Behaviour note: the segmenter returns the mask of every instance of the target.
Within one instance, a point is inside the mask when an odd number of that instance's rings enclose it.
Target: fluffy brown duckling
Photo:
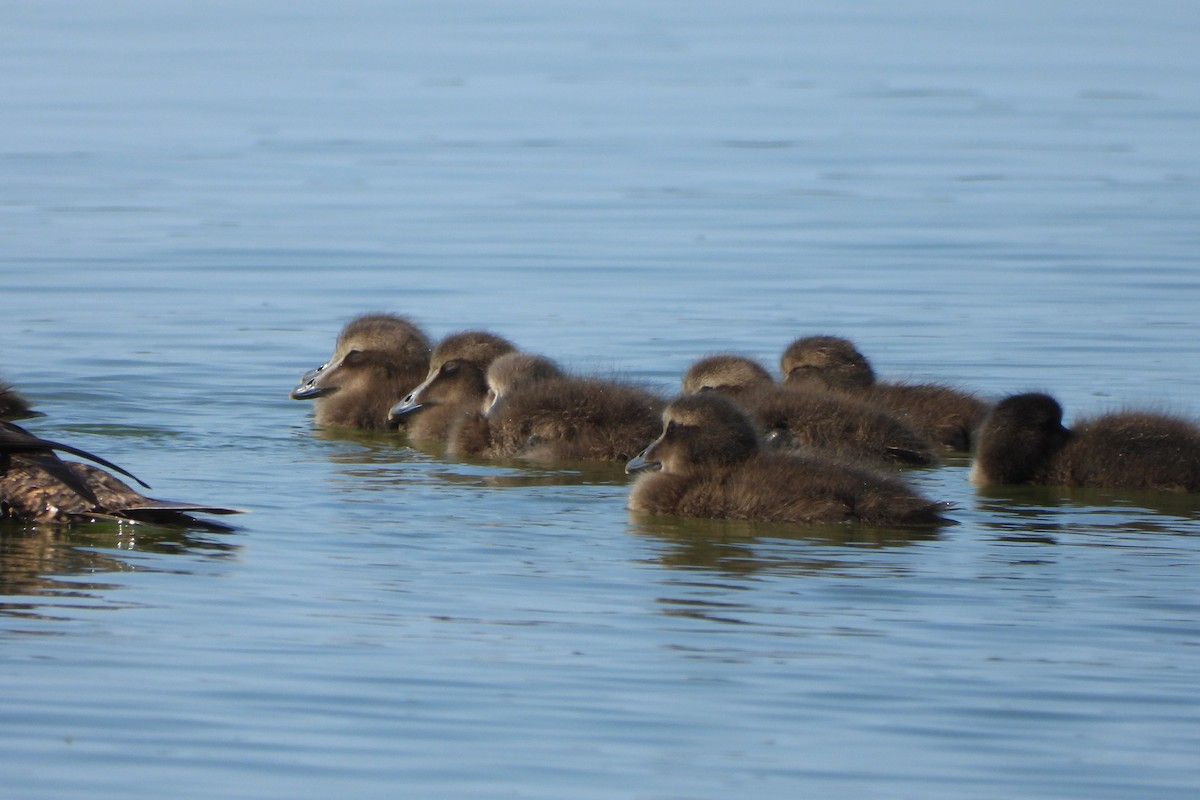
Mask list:
[[[516,350],[515,345],[502,337],[485,331],[466,331],[448,335],[434,349],[430,359],[430,367],[424,380],[390,410],[390,418],[404,425],[407,433],[413,440],[446,441],[462,416],[478,412],[487,394],[486,372],[491,363],[500,356]]]
[[[813,524],[852,522],[886,526],[935,524],[946,521],[941,514],[949,507],[923,498],[898,477],[814,455],[763,448],[756,427],[746,413],[728,399],[711,392],[681,396],[665,407],[662,434],[626,467],[630,473],[654,470],[638,477],[631,490],[628,505],[631,510],[667,515]]]
[[[852,398],[824,391],[779,386],[763,366],[749,358],[732,354],[718,354],[703,358],[693,364],[683,376],[684,393],[712,391],[731,398],[754,418],[769,437],[781,436],[782,443],[820,451],[842,458],[864,458],[882,462],[921,465],[935,464],[937,459],[932,442],[909,426],[880,409]]]
[[[883,409],[937,443],[961,451],[969,450],[973,435],[990,409],[989,405],[974,395],[947,385],[932,383],[879,383],[868,361],[848,339],[831,336],[811,336],[797,339],[788,346],[780,361],[785,384],[791,386],[811,386],[848,394]]]
[[[488,367],[485,377],[488,389],[482,413],[487,416],[503,404],[503,399],[522,389],[541,381],[566,377],[566,373],[552,360],[540,355],[522,352],[510,352],[499,357]]]
[[[541,462],[589,460],[627,461],[657,433],[664,401],[652,392],[616,381],[566,375],[549,359],[516,351],[497,358],[487,370],[488,395],[481,412],[462,419],[450,439],[448,452],[458,455],[476,455],[495,458],[520,458]]]
[[[97,462],[150,488],[130,473],[110,462],[81,449],[43,439],[9,422],[0,422],[0,519],[13,519],[41,523],[57,523],[108,518],[136,522],[199,524],[215,527],[225,527],[191,517],[190,513],[235,514],[239,511],[220,507],[158,500],[142,495],[108,473],[94,466],[60,460],[54,451],[66,452]]]
[[[1041,393],[1026,393],[1009,396],[997,404],[979,430],[970,479],[977,486],[1027,484],[1118,489],[1140,489],[1179,492],[1200,492],[1200,425],[1178,417],[1143,411],[1120,411],[1082,419],[1069,429],[1062,425],[1062,406],[1051,396]]]
[[[296,400],[315,400],[314,416],[317,425],[372,430],[388,427],[390,407],[420,383],[428,372],[431,345],[424,333],[408,319],[396,315],[379,313],[360,316],[348,322],[338,337],[333,356],[324,364],[304,374],[289,396]]]
[[[34,416],[40,416],[39,412],[34,411],[28,401],[10,385],[0,381],[0,420],[14,420]]]

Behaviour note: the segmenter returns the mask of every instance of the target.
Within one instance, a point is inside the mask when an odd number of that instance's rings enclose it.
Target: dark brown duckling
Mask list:
[[[304,374],[299,385],[291,391],[290,397],[300,400],[315,400],[314,417],[317,425],[371,430],[387,428],[390,408],[420,383],[428,372],[431,345],[424,333],[407,318],[389,314],[368,314],[353,319],[344,327],[337,340],[333,356],[324,364]]]
[[[433,349],[428,374],[422,382],[390,410],[390,418],[404,425],[409,437],[415,440],[445,441],[464,415],[478,413],[487,395],[486,370],[497,357],[516,350],[515,345],[500,336],[482,331],[466,331],[448,335]]]
[[[969,450],[973,434],[989,410],[989,404],[970,393],[947,385],[932,383],[879,383],[868,361],[848,339],[830,336],[811,336],[797,339],[788,346],[781,359],[784,384],[791,386],[810,386],[844,393],[874,405],[891,414],[938,444],[962,451]]]
[[[1200,492],[1200,425],[1182,418],[1144,411],[1120,411],[1082,419],[1069,429],[1062,425],[1062,407],[1053,397],[1039,392],[1009,396],[997,404],[980,428],[970,478],[976,486],[1027,484],[1114,489],[1139,489],[1178,492]]]
[[[852,398],[824,391],[779,386],[763,366],[749,358],[732,354],[718,354],[703,358],[693,364],[683,376],[684,393],[714,391],[732,399],[753,417],[769,437],[781,437],[780,443],[819,451],[841,458],[862,458],[896,464],[926,465],[938,462],[932,442],[909,426],[877,408]]]
[[[520,458],[544,463],[581,460],[628,461],[659,429],[664,400],[651,392],[619,381],[565,375],[550,359],[523,353],[510,353],[496,359],[487,371],[488,395],[484,411],[462,420],[451,438],[448,452],[459,455],[478,455],[494,458]]]
[[[678,397],[664,409],[662,435],[627,465],[627,472],[658,470],[640,476],[632,487],[628,505],[631,510],[667,515],[811,524],[854,522],[876,525],[929,525],[946,521],[941,514],[949,507],[923,498],[898,477],[810,454],[763,448],[753,421],[733,402],[712,392]]]
[[[76,462],[62,462],[53,451],[67,452],[92,460],[146,485],[130,473],[112,463],[78,448],[42,439],[11,423],[0,422],[0,519],[13,519],[41,523],[113,518],[134,522],[200,524],[215,527],[225,527],[191,517],[190,513],[234,514],[240,511],[219,507],[157,500],[140,494],[118,479],[96,467]]]
[[[12,386],[0,381],[0,420],[13,420],[42,415],[38,412],[33,410],[29,402],[18,392]]]

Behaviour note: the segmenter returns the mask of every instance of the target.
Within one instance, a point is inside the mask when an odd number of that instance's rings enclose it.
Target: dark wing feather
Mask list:
[[[131,473],[107,460],[79,448],[41,438],[10,422],[0,420],[0,452],[25,454],[57,450],[68,453],[87,459],[117,472],[133,480],[145,488],[151,487]]]

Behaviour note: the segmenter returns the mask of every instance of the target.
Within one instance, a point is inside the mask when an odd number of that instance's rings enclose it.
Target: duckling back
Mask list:
[[[870,404],[821,392],[773,388],[747,394],[738,399],[768,431],[783,431],[785,444],[821,452],[844,459],[867,459],[876,463],[899,464],[924,466],[938,463],[938,458],[931,441],[897,418]]]
[[[960,452],[969,452],[975,434],[989,410],[989,405],[974,395],[948,385],[933,383],[914,384],[906,383],[876,384],[858,395],[859,399],[890,414],[938,444]]]
[[[849,340],[831,336],[814,336],[799,338],[790,344],[780,359],[785,386],[819,388],[851,395],[891,415],[931,441],[956,450],[965,451],[970,449],[973,436],[991,407],[973,394],[945,384],[935,383],[878,382],[868,361]]]
[[[780,445],[824,452],[841,458],[866,459],[877,462],[925,465],[936,463],[937,459],[932,441],[883,410],[851,397],[810,388],[778,386],[766,369],[753,360],[731,354],[720,354],[699,360],[684,374],[683,387],[685,392],[713,391],[725,395],[744,408],[774,442]]]
[[[501,457],[518,457],[541,462],[585,460],[627,461],[657,434],[664,401],[656,395],[641,388],[596,378],[579,378],[563,376],[533,383],[510,393],[488,419],[491,435],[488,454]]]
[[[804,524],[855,523],[883,526],[927,525],[942,523],[947,506],[922,497],[899,478],[812,455],[765,451],[731,468],[710,464],[686,476],[652,472],[639,478],[630,491],[629,508],[636,511],[691,517],[720,518]]]
[[[1072,428],[1072,439],[1059,455],[1049,479],[1061,485],[1103,488],[1128,488],[1175,492],[1200,492],[1200,428],[1194,423],[1177,417],[1142,411],[1124,411],[1078,421]]]
[[[537,355],[513,352],[498,357],[487,369],[488,399],[482,413],[461,421],[452,436],[448,451],[453,454],[474,455],[497,458],[519,458],[544,462],[587,460],[626,461],[656,434],[664,400],[652,392],[617,381],[569,376],[552,361]]]

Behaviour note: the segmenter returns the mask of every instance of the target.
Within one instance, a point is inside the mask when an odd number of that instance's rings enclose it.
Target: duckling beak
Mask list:
[[[388,419],[393,422],[397,422],[404,419],[404,417],[414,414],[418,411],[425,407],[426,403],[420,402],[419,393],[422,387],[418,386],[401,401],[392,406],[390,411],[388,411]]]
[[[330,366],[330,362],[327,362],[313,369],[308,371],[301,376],[301,384],[311,383],[323,372]]]
[[[484,403],[482,409],[483,416],[490,419],[494,417],[498,411],[501,405],[500,397],[489,394],[488,398]]]
[[[328,367],[330,363],[326,363],[303,374],[299,385],[292,389],[289,396],[293,399],[300,400],[307,400],[331,394],[336,391],[338,387],[323,387],[317,385],[317,381]]]
[[[437,377],[437,372],[432,370],[426,379],[398,403],[389,410],[389,421],[397,422],[426,407],[429,403],[422,402],[422,394]]]
[[[425,407],[425,405],[416,401],[416,392],[412,392],[389,410],[389,421],[399,421]]]
[[[649,446],[626,464],[625,471],[628,474],[633,474],[638,472],[659,470],[662,466],[661,462],[647,459],[647,454],[651,448]]]

